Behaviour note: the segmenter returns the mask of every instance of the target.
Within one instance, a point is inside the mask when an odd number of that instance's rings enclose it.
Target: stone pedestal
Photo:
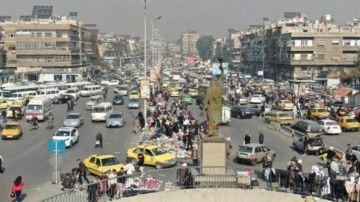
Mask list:
[[[204,135],[200,135],[199,142],[198,141],[199,150],[198,148],[200,159],[200,165],[206,168],[202,168],[202,174],[211,175],[222,175],[226,174],[226,140],[223,136],[217,137],[208,137]]]

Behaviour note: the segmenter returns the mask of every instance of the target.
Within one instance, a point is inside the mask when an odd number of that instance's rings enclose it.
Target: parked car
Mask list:
[[[110,154],[106,154],[102,153],[103,154],[97,154],[91,155],[83,160],[84,163],[88,173],[93,175],[100,176],[105,174],[110,170],[116,170],[118,173],[123,167],[124,169],[124,165],[120,162],[118,158]]]
[[[325,134],[331,134],[340,135],[338,134],[342,133],[341,127],[339,126],[337,122],[336,122],[332,120],[327,119],[323,120],[319,120],[318,123],[323,130]]]
[[[252,118],[252,114],[253,115],[249,108],[247,107],[237,106],[235,106],[231,108],[231,117],[235,117],[241,119],[248,118]]]
[[[256,104],[260,104],[265,102],[266,100],[266,99],[263,95],[255,94],[251,96],[250,103]]]
[[[262,144],[255,143],[251,143],[251,144],[240,145],[236,155],[236,159],[238,163],[244,162],[244,161],[251,164],[253,166],[262,161],[262,160],[267,153],[269,153],[273,160],[275,159],[276,155],[275,151],[270,149],[264,145]]]
[[[324,143],[322,138],[318,136],[314,137],[310,137],[306,136],[296,137],[294,135],[293,143],[294,149],[301,152],[305,154],[316,154],[316,156],[317,156],[323,153],[326,148],[325,143]]]
[[[79,131],[76,129],[72,127],[61,127],[55,132],[52,138],[54,140],[61,140],[65,141],[65,147],[73,147],[74,144],[78,142],[79,142]]]
[[[311,137],[312,137],[316,136],[321,135],[324,133],[322,129],[318,123],[305,120],[301,120],[296,123],[292,125],[291,124],[291,129],[293,129],[293,130],[308,136]]]
[[[138,153],[141,152],[144,154],[145,159],[144,164],[146,165],[150,165],[155,166],[155,168],[159,169],[167,167],[176,166],[177,162],[177,160],[176,155],[173,154],[165,151],[163,148],[157,145],[144,144],[131,148],[130,147],[127,151],[127,158],[130,160],[137,160]]]
[[[106,122],[106,127],[121,127],[125,125],[125,117],[124,113],[120,112],[113,112],[107,117]]]
[[[138,99],[128,99],[128,109],[139,109],[140,107],[140,100]]]
[[[75,98],[71,95],[66,94],[62,94],[58,96],[57,96],[52,99],[52,103],[55,104],[61,104],[66,103],[70,100],[74,100],[75,102]]]
[[[72,127],[77,128],[83,125],[84,123],[84,119],[82,115],[83,114],[77,113],[70,113],[65,117],[64,124],[63,122],[64,127]]]
[[[113,98],[113,104],[116,105],[120,105],[124,104],[124,101],[125,99],[123,95],[115,95]]]

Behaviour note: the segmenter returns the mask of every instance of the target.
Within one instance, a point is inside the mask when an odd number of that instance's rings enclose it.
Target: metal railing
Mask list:
[[[240,165],[233,167],[180,167],[158,170],[148,171],[143,175],[136,173],[132,175],[122,176],[126,179],[126,184],[117,184],[111,187],[110,183],[111,179],[99,180],[86,185],[82,185],[70,190],[64,191],[61,193],[43,200],[41,202],[68,202],[109,201],[111,197],[114,199],[122,193],[122,197],[127,197],[142,194],[146,194],[163,191],[172,191],[182,189],[213,188],[254,188],[267,189],[263,176],[263,169],[259,168],[254,169],[245,165]],[[325,199],[321,194],[324,185],[320,182],[313,182],[309,183],[304,181],[297,175],[297,183],[285,185],[290,180],[279,178],[282,172],[289,172],[285,170],[277,170],[279,177],[272,181],[274,189],[272,190],[291,193],[311,194]],[[249,172],[249,168],[251,173],[247,182],[245,184],[239,174]],[[132,185],[136,184],[139,186],[133,186],[129,187],[129,181],[132,181]],[[253,183],[256,179],[258,183]]]

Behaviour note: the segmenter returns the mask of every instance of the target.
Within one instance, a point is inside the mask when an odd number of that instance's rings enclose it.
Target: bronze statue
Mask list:
[[[213,137],[215,137],[220,136],[219,131],[219,125],[221,124],[222,118],[222,101],[223,89],[223,85],[225,78],[224,74],[224,70],[222,62],[223,62],[223,58],[220,56],[218,59],[220,63],[220,67],[221,72],[220,76],[217,75],[213,77],[210,83],[210,87],[207,90],[206,94],[206,98],[204,102],[204,111],[205,109],[207,115],[207,119],[209,123],[209,131],[208,136]]]

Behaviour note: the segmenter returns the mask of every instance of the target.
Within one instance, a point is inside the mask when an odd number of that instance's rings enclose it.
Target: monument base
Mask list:
[[[209,175],[222,175],[226,174],[226,156],[227,151],[226,144],[226,139],[222,136],[208,137],[203,134],[200,134],[199,143],[198,142],[200,149],[198,150],[200,155],[200,160],[201,166],[205,167],[206,168],[202,168],[202,174]]]

